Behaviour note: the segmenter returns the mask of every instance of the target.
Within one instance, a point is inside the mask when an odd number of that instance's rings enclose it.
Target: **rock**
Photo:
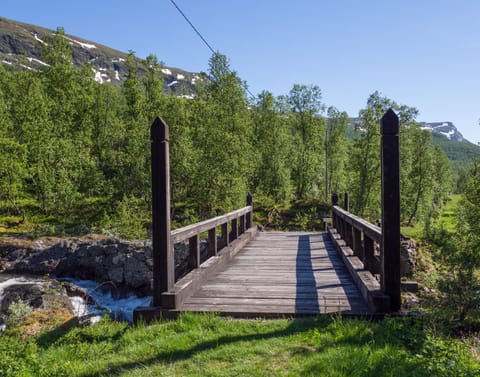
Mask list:
[[[415,266],[415,260],[417,249],[417,245],[415,241],[411,239],[405,238],[403,237],[401,241],[400,256],[400,270],[401,276],[406,277],[410,276],[413,274]]]
[[[87,304],[92,305],[95,303],[93,299],[88,293],[86,290],[72,283],[65,281],[60,282],[65,289],[68,296],[69,297],[75,297],[75,296],[83,298],[86,302]]]
[[[41,303],[41,295],[44,294],[44,290],[42,288],[39,284],[31,283],[33,284],[18,284],[12,285],[6,288],[3,293],[3,299],[1,303],[0,312],[7,312],[11,304],[17,302],[21,300],[27,303],[33,307],[39,307]]]
[[[64,287],[61,283],[54,281],[44,283],[40,283],[14,284],[7,287],[3,292],[3,298],[0,309],[1,312],[7,312],[11,304],[21,300],[25,302],[30,306],[34,308],[50,309],[52,307],[65,309],[71,313],[73,313],[73,307]]]
[[[74,312],[73,306],[71,301],[69,297],[65,295],[59,294],[56,295],[52,294],[45,294],[41,296],[41,303],[40,308],[47,310],[54,308],[64,309],[73,314]]]
[[[152,244],[148,241],[127,241],[114,238],[102,238],[98,236],[90,235],[89,236],[75,239],[43,238],[32,241],[18,238],[9,238],[0,242],[0,271],[15,274],[25,274],[95,280],[102,282],[111,282],[131,288],[143,294],[151,294],[153,273]],[[180,278],[189,272],[189,248],[187,243],[174,244],[175,277]],[[200,242],[201,262],[208,258],[208,242]]]

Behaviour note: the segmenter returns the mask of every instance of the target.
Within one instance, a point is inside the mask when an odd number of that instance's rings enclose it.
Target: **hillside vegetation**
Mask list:
[[[456,173],[460,173],[469,167],[474,160],[480,158],[480,146],[470,143],[466,142],[462,142],[452,141],[441,135],[433,134],[432,137],[433,144],[439,146],[445,153],[447,157],[451,163],[453,169]]]
[[[243,206],[247,191],[252,192],[256,203],[269,208],[296,200],[317,199],[328,205],[332,192],[350,192],[352,211],[373,220],[379,219],[380,178],[379,153],[379,120],[390,106],[397,111],[401,122],[402,216],[404,222],[411,224],[438,211],[451,188],[449,163],[444,153],[432,144],[430,133],[421,130],[415,119],[418,112],[415,108],[398,104],[376,92],[369,97],[365,108],[360,111],[358,126],[352,139],[347,138],[348,118],[345,113],[323,103],[320,87],[296,84],[288,94],[277,98],[265,90],[254,99],[246,98],[245,84],[229,67],[225,56],[216,53],[210,60],[209,79],[198,84],[197,95],[192,99],[166,95],[161,77],[162,66],[154,55],[141,62],[131,54],[125,59],[126,79],[120,88],[95,82],[88,66],[76,68],[72,64],[72,47],[61,29],[44,46],[42,60],[48,64],[43,70],[11,70],[0,67],[0,143],[1,153],[0,197],[5,233],[13,225],[20,225],[15,229],[33,234],[51,233],[108,232],[131,238],[143,238],[150,218],[150,170],[149,127],[156,116],[161,115],[170,127],[171,174],[173,221],[176,226],[215,215]],[[140,68],[146,73],[139,77]]]
[[[41,71],[48,67],[48,62],[44,61],[48,41],[55,35],[54,31],[38,26],[15,21],[0,17],[0,65],[19,71],[35,69]],[[128,54],[111,48],[107,46],[75,36],[63,33],[63,37],[71,47],[72,62],[76,68],[90,67],[89,75],[97,82],[117,86],[121,86],[126,79],[128,69],[126,65]],[[201,80],[200,75],[171,67],[163,67],[158,76],[163,80],[163,90],[167,93],[172,93],[178,95],[191,95],[195,90],[196,82]],[[139,66],[137,71],[142,78],[146,73],[145,67]],[[141,59],[135,59],[139,64]]]

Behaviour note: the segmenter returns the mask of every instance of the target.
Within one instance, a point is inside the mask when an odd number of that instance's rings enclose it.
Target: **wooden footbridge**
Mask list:
[[[176,317],[180,312],[214,312],[225,315],[248,317],[275,317],[317,315],[328,313],[357,316],[375,316],[400,311],[400,252],[398,118],[390,109],[382,119],[382,229],[348,212],[348,199],[346,195],[344,208],[339,207],[337,194],[332,196],[332,219],[326,223],[325,232],[259,232],[253,222],[252,196],[248,195],[245,207],[221,216],[171,231],[170,222],[169,155],[168,126],[158,117],[151,128],[152,148],[153,293],[152,306],[137,308],[134,313],[134,321]],[[190,272],[175,282],[173,243],[188,242]],[[200,235],[205,235],[208,240],[208,259],[201,264],[200,251]]]

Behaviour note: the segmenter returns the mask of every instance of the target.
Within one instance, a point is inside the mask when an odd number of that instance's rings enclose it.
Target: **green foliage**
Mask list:
[[[226,56],[216,53],[209,61],[209,80],[205,75],[195,99],[187,99],[165,94],[161,74],[162,63],[152,54],[141,64],[131,51],[126,63],[127,79],[120,88],[93,81],[90,67],[76,68],[72,65],[72,47],[60,28],[44,47],[44,60],[50,65],[42,71],[7,72],[0,66],[0,214],[10,216],[14,210],[17,216],[33,220],[43,219],[35,231],[73,228],[78,223],[105,229],[130,237],[144,237],[144,228],[151,205],[149,127],[156,116],[161,116],[169,126],[172,214],[172,221],[178,225],[189,219],[203,219],[244,206],[247,192],[252,192],[259,202],[271,202],[271,207],[297,200],[317,199],[328,205],[332,193],[350,192],[353,212],[373,219],[378,218],[380,194],[379,173],[379,142],[378,121],[389,106],[397,110],[402,121],[402,216],[406,222],[414,223],[436,215],[448,191],[447,185],[446,160],[414,126],[415,109],[401,106],[377,93],[372,94],[361,114],[362,124],[353,141],[347,138],[347,115],[331,106],[326,112],[320,88],[314,85],[294,85],[288,95],[275,98],[271,93],[263,92],[250,104],[245,94],[246,84],[230,69]],[[313,221],[310,215],[299,214],[297,223],[304,225]],[[28,202],[36,205],[21,205]]]
[[[25,147],[14,140],[0,137],[0,200],[4,200],[18,209],[17,203],[17,199],[23,190],[23,181],[27,174],[26,167],[26,152]]]
[[[286,99],[286,103],[289,114],[289,120],[293,141],[295,147],[292,151],[291,155],[292,171],[292,179],[294,183],[295,195],[296,199],[303,199],[314,196],[318,196],[320,182],[325,181],[321,167],[322,165],[323,148],[325,133],[325,122],[323,118],[318,115],[324,110],[324,106],[321,100],[321,89],[317,86],[310,86],[295,84]]]
[[[436,256],[446,270],[436,279],[441,294],[438,298],[441,310],[438,311],[438,315],[449,330],[458,331],[459,329],[476,330],[480,329],[480,314],[479,310],[480,304],[480,238],[479,234],[480,206],[480,163],[476,161],[469,172],[464,192],[460,199],[455,200],[456,208],[453,213],[456,221],[452,224],[452,218],[446,224],[442,217],[437,222],[427,223],[427,238],[436,251]]]
[[[291,194],[291,180],[290,182],[291,169],[289,165],[290,156],[293,149],[288,131],[288,126],[281,116],[277,108],[274,97],[271,93],[264,91],[258,96],[258,100],[252,114],[254,126],[253,141],[253,148],[257,156],[257,161],[251,183],[253,190],[253,194],[260,197],[265,196],[273,198],[275,202],[281,202],[289,199]]]
[[[345,192],[347,187],[347,164],[349,145],[347,138],[347,131],[348,117],[347,113],[340,111],[333,107],[329,107],[327,111],[327,120],[325,140],[325,177],[326,187],[323,199],[325,203],[329,203],[331,199],[331,194],[335,192],[338,193]]]
[[[193,104],[194,109],[193,116],[194,128],[192,133],[193,147],[197,151],[199,160],[194,176],[195,186],[193,194],[197,199],[198,210],[201,217],[207,217],[238,208],[245,204],[245,196],[248,191],[247,184],[252,171],[252,151],[251,142],[252,125],[245,95],[244,85],[234,72],[230,71],[226,57],[217,53],[210,60],[210,75],[212,80],[205,90],[200,92]]]
[[[146,226],[149,222],[149,214],[146,203],[143,199],[136,198],[133,196],[124,196],[122,200],[118,201],[115,206],[113,213],[110,215],[105,215],[101,220],[99,227],[103,233],[107,233],[116,236],[128,239],[142,239],[146,238]]]
[[[33,312],[33,308],[26,302],[22,300],[17,301],[10,304],[6,315],[2,317],[8,327],[14,327],[21,326],[25,321],[29,315]]]
[[[433,144],[440,147],[444,151],[450,162],[453,170],[456,174],[460,174],[461,171],[469,167],[474,160],[480,158],[480,146],[466,142],[461,142],[448,140],[445,136],[437,134],[432,135]]]
[[[356,125],[355,136],[349,157],[348,170],[349,174],[348,191],[351,195],[351,208],[354,213],[372,220],[379,219],[381,206],[380,199],[381,168],[379,155],[380,147],[380,119],[388,108],[394,109],[399,117],[400,127],[400,174],[401,196],[401,215],[404,222],[411,225],[416,221],[423,220],[437,216],[440,208],[452,190],[450,167],[444,153],[432,145],[430,134],[421,130],[414,120],[419,111],[414,108],[398,104],[376,92],[369,97],[366,108],[360,111],[360,122]]]

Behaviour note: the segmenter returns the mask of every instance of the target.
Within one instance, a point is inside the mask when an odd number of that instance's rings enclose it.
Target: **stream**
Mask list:
[[[106,283],[101,283],[90,280],[82,280],[66,278],[56,280],[69,282],[85,290],[87,294],[92,300],[87,301],[85,297],[77,296],[69,297],[74,310],[74,314],[78,317],[88,316],[91,323],[99,321],[101,317],[107,314],[113,319],[121,321],[133,322],[133,310],[139,306],[148,306],[152,298],[151,296],[140,297],[131,292],[125,292],[110,284]],[[23,284],[36,284],[41,285],[47,283],[48,280],[33,276],[0,274],[0,308],[4,295],[4,291],[8,286]]]

